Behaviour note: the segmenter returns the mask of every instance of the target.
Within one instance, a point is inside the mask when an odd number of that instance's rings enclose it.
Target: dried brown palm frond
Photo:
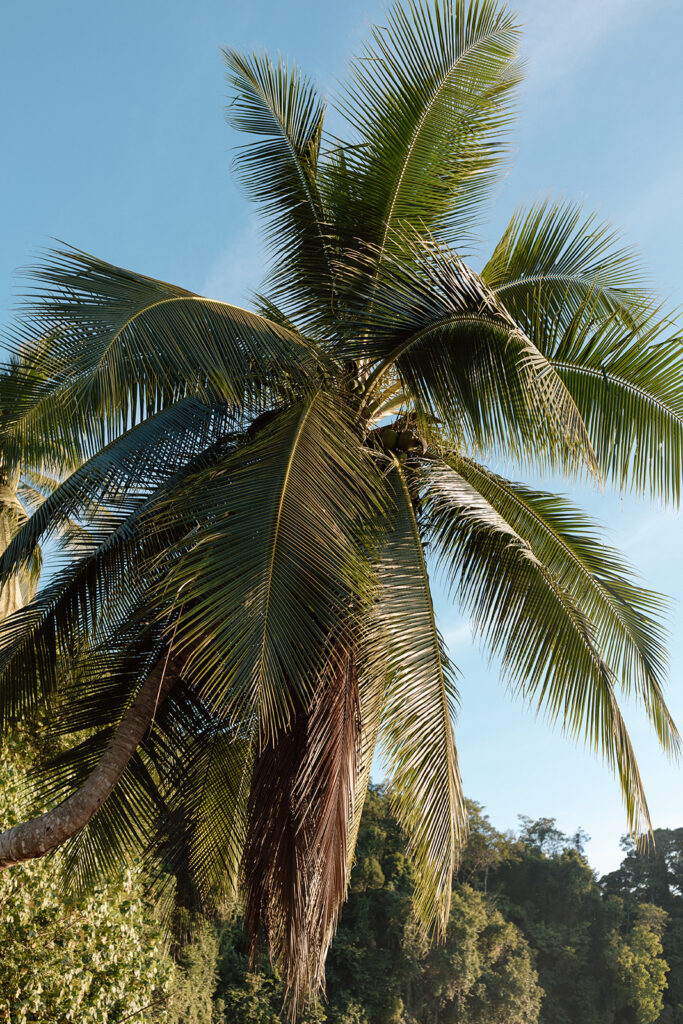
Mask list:
[[[334,642],[308,709],[299,708],[291,726],[263,749],[255,764],[249,803],[248,830],[244,861],[246,876],[246,922],[251,941],[251,956],[255,956],[259,931],[265,932],[272,957],[283,969],[285,987],[294,1009],[321,985],[325,957],[347,889],[350,861],[348,841],[354,816],[354,799],[360,759],[360,703],[355,651],[348,643]]]

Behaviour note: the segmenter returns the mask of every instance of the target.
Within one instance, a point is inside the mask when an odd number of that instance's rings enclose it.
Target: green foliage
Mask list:
[[[389,795],[382,788],[370,787],[360,828],[348,899],[328,960],[326,997],[301,1011],[302,1024],[654,1024],[681,1024],[679,997],[683,976],[680,941],[683,900],[676,887],[681,868],[680,833],[658,832],[662,846],[650,858],[628,845],[622,867],[598,885],[581,852],[585,835],[564,836],[552,819],[522,819],[518,836],[498,833],[478,805],[469,803],[471,829],[452,891],[449,922],[443,943],[433,946],[417,926],[412,907],[415,867],[407,855],[407,840],[392,814]],[[0,1022],[11,1024],[115,1024],[138,1010],[145,1024],[288,1024],[284,980],[263,954],[250,966],[248,940],[239,914],[193,919],[185,911],[176,916],[175,931],[187,937],[177,945],[174,965],[160,941],[157,926],[137,886],[127,878],[74,900],[55,889],[49,863],[39,863],[0,877],[2,907],[0,985]],[[7,762],[0,775],[0,801],[7,813],[21,813],[25,783],[23,774]],[[13,746],[13,758],[32,746],[24,739]]]
[[[663,1006],[663,993],[666,986],[666,975],[669,968],[661,956],[663,949],[660,936],[665,926],[667,914],[660,907],[641,903],[633,926],[628,936],[613,936],[608,952],[608,960],[612,959],[618,980],[618,1010],[626,1009],[629,1018],[635,1024],[652,1024],[659,1019]]]
[[[0,1020],[5,1024],[115,1024],[136,1014],[148,1024],[166,1024],[166,1007],[174,976],[173,964],[165,952],[160,929],[148,902],[143,898],[140,883],[130,871],[122,871],[118,880],[78,897],[67,896],[59,889],[55,859],[30,863],[0,876]],[[32,746],[21,738],[3,747],[0,769],[0,814],[3,820],[17,820],[26,810],[26,779],[20,763]]]
[[[451,912],[444,942],[434,947],[416,925],[411,909],[411,893],[415,880],[414,866],[406,856],[406,842],[390,812],[389,798],[381,790],[370,789],[358,841],[357,858],[351,881],[351,891],[327,964],[328,1019],[336,1024],[355,1020],[378,1024],[480,1024],[496,1019],[511,1024],[532,1024],[537,1020],[541,995],[529,948],[518,928],[505,920],[489,897],[465,884],[457,884],[451,895]]]
[[[655,934],[661,938],[663,958],[670,968],[663,996],[663,1008],[660,1019],[662,1024],[683,1024],[683,828],[674,830],[655,829],[654,842],[644,850],[638,850],[630,840],[623,841],[625,856],[619,869],[601,879],[601,886],[605,894],[622,902],[628,915],[643,925],[642,914],[643,908],[654,905],[655,911],[667,913],[664,928],[655,920]]]
[[[518,924],[533,950],[540,983],[546,993],[540,1017],[541,1024],[651,1024],[660,1017],[669,966],[663,954],[662,936],[669,915],[661,908],[644,902],[632,901],[630,909],[625,899],[608,894],[599,886],[582,852],[586,837],[580,830],[572,837],[560,832],[552,819],[533,820],[523,817],[518,839],[508,845],[489,876],[490,886],[498,893],[499,905],[507,917]]]

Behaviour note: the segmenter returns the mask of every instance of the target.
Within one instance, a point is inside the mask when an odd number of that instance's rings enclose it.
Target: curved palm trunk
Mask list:
[[[180,676],[181,666],[164,656],[153,669],[118,726],[112,739],[95,768],[80,789],[53,809],[33,819],[15,826],[0,834],[0,870],[11,867],[19,863],[42,856],[58,847],[88,823],[116,786],[131,758],[153,720],[157,707],[166,697]]]

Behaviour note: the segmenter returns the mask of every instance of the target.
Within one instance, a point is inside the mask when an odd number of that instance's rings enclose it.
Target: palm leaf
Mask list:
[[[229,123],[238,130],[256,136],[258,140],[241,147],[234,161],[235,171],[248,196],[262,206],[266,221],[266,238],[273,264],[268,286],[288,303],[294,303],[299,314],[302,307],[324,295],[328,302],[331,288],[331,232],[316,178],[324,115],[324,104],[311,82],[294,65],[290,66],[280,58],[275,67],[266,54],[243,55],[233,50],[224,50],[233,99],[226,112]]]
[[[380,563],[380,592],[378,610],[382,632],[387,638],[386,665],[390,678],[385,691],[380,741],[390,771],[392,804],[398,820],[409,836],[409,852],[415,864],[417,876],[414,903],[418,920],[425,929],[434,925],[440,935],[444,933],[450,905],[452,877],[464,836],[467,818],[451,724],[457,698],[453,671],[437,627],[422,546],[411,495],[404,474],[399,470],[392,474],[395,516]]]
[[[618,310],[622,318],[631,323],[639,321],[640,309],[649,296],[641,284],[642,273],[638,259],[629,248],[618,245],[620,235],[609,223],[600,221],[595,214],[584,215],[581,205],[575,202],[547,198],[536,202],[527,209],[521,208],[516,212],[481,273],[482,278],[525,330],[531,331],[533,311],[540,307],[549,322],[561,319],[565,324],[588,299],[592,300],[597,313],[608,316]]]
[[[345,148],[348,176],[357,182],[349,198],[360,197],[361,206],[355,218],[361,228],[358,237],[378,245],[379,255],[395,250],[400,237],[391,232],[402,223],[409,223],[445,240],[462,242],[490,192],[506,154],[506,133],[511,119],[510,96],[521,75],[517,58],[518,32],[513,16],[497,3],[485,1],[468,4],[461,0],[419,0],[413,3],[395,3],[387,13],[386,26],[374,28],[358,59],[352,61],[346,90],[338,103],[354,134],[352,146]],[[338,187],[333,194],[343,207],[345,198]]]
[[[61,482],[48,480],[42,475],[35,481],[47,494],[33,494],[34,513],[13,538],[0,559],[0,580],[25,558],[40,540],[48,540],[54,533],[74,529],[74,519],[87,523],[101,517],[108,510],[117,515],[136,510],[143,499],[148,498],[169,482],[204,452],[222,441],[234,440],[234,417],[223,403],[210,404],[195,397],[187,397],[160,411],[106,445]],[[35,479],[37,475],[26,473],[27,480]],[[26,492],[29,485],[25,480],[21,485]],[[84,540],[84,533],[78,533],[77,539]]]
[[[323,982],[325,960],[347,892],[352,856],[353,825],[362,747],[361,708],[356,651],[348,641],[334,645],[321,675],[309,713],[307,741],[294,790],[294,795],[302,828],[306,836],[307,860],[302,872],[308,881],[306,906],[307,946],[311,954],[311,962],[305,965],[298,961],[299,971],[290,971],[292,998],[299,1003],[304,994],[317,991]]]
[[[635,755],[614,692],[614,678],[599,649],[594,626],[568,590],[540,560],[528,544],[480,493],[451,467],[435,464],[422,479],[420,493],[424,509],[424,531],[460,600],[493,655],[499,656],[502,670],[524,699],[533,702],[574,739],[582,738],[591,749],[601,754],[618,774],[626,806],[629,826],[635,833],[651,823]]]
[[[586,425],[602,474],[622,490],[651,495],[677,505],[680,501],[681,473],[683,465],[683,343],[680,332],[672,327],[671,318],[653,308],[636,329],[625,326],[618,314],[596,323],[586,311],[578,313],[572,326],[559,337],[546,336],[548,358],[572,395]]]
[[[665,636],[661,621],[664,604],[662,598],[639,585],[632,570],[617,551],[605,544],[593,521],[566,499],[507,480],[465,456],[452,455],[446,460],[505,520],[589,618],[595,630],[596,642],[606,663],[627,694],[637,693],[654,724],[664,751],[675,753],[680,745],[679,736],[663,697],[663,686],[667,664]]]
[[[175,609],[179,612],[176,646],[189,652],[188,667],[204,680],[205,693],[223,706],[224,712],[241,720],[259,719],[263,742],[278,734],[290,720],[294,700],[306,706],[331,634],[341,616],[364,597],[371,584],[368,556],[363,547],[360,530],[380,498],[380,483],[351,423],[334,396],[319,392],[281,412],[258,432],[252,441],[194,477],[158,503],[159,526],[181,530],[178,559],[159,588],[157,602],[166,617]]]
[[[293,1006],[298,1006],[321,985],[325,959],[347,888],[350,868],[349,841],[359,757],[359,694],[354,651],[340,638],[332,642],[308,709],[298,707],[293,723],[262,751],[256,761],[249,801],[248,833],[245,851],[246,919],[254,956],[257,934],[264,929],[272,955],[283,972],[286,989]]]
[[[179,538],[176,534],[143,528],[150,509],[145,502],[134,512],[117,517],[108,515],[98,531],[88,531],[79,556],[58,572],[48,585],[40,590],[31,603],[0,622],[0,721],[6,725],[34,712],[37,707],[48,702],[65,682],[84,655],[112,641],[126,623],[133,623],[139,629],[148,628],[148,616],[143,612],[142,625],[137,620],[156,581],[155,567],[150,562]]]
[[[473,448],[502,451],[524,459],[532,456],[553,465],[585,463],[594,469],[595,461],[581,416],[565,384],[530,337],[524,333],[482,281],[455,254],[431,241],[427,242],[406,230],[404,246],[411,249],[411,259],[386,257],[373,282],[357,272],[375,259],[373,248],[346,256],[338,269],[338,279],[347,274],[354,298],[348,302],[348,320],[338,356],[368,361],[365,401],[369,410],[380,383],[393,374],[421,420],[428,437],[430,421],[444,424],[460,442]]]
[[[5,444],[15,446],[19,458],[46,434],[66,439],[86,457],[132,424],[190,393],[215,394],[237,409],[259,408],[267,397],[288,395],[314,372],[320,361],[303,338],[250,312],[114,266],[75,250],[55,251],[49,260],[32,272],[37,283],[24,305],[25,313],[20,336],[22,357],[36,362],[39,368],[6,379],[7,402],[13,397],[12,411],[5,414]],[[47,350],[39,340],[49,333],[52,340]],[[38,351],[31,353],[32,338],[37,340]]]

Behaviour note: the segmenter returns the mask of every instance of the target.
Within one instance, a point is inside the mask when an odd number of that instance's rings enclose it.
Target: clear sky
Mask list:
[[[309,0],[251,0],[120,0],[116,3],[34,1],[5,5],[0,69],[2,234],[0,238],[0,304],[4,321],[23,284],[14,269],[29,263],[54,236],[118,264],[212,296],[245,303],[261,272],[258,230],[252,211],[229,178],[230,149],[236,141],[222,119],[226,91],[218,47],[264,48],[294,57],[329,92],[370,21],[382,21],[382,7],[374,0],[348,0],[345,5]],[[619,224],[642,253],[654,283],[678,305],[683,299],[683,203],[681,199],[683,144],[683,65],[680,60],[683,14],[681,0],[520,0],[512,4],[524,25],[528,75],[521,97],[515,159],[486,231],[493,243],[518,203],[550,191],[580,197]],[[580,825],[592,836],[587,855],[600,872],[616,867],[625,819],[617,788],[608,771],[510,699],[497,674],[471,645],[468,626],[440,595],[438,605],[441,625],[461,675],[462,703],[456,733],[467,793],[487,808],[497,828],[514,828],[517,814],[555,817],[566,832]],[[610,541],[626,550],[648,585],[673,596],[670,705],[683,727],[683,536],[679,514],[631,501],[583,491],[573,496],[610,527]],[[641,714],[628,715],[647,788],[655,827],[683,827],[682,770],[663,759]]]

